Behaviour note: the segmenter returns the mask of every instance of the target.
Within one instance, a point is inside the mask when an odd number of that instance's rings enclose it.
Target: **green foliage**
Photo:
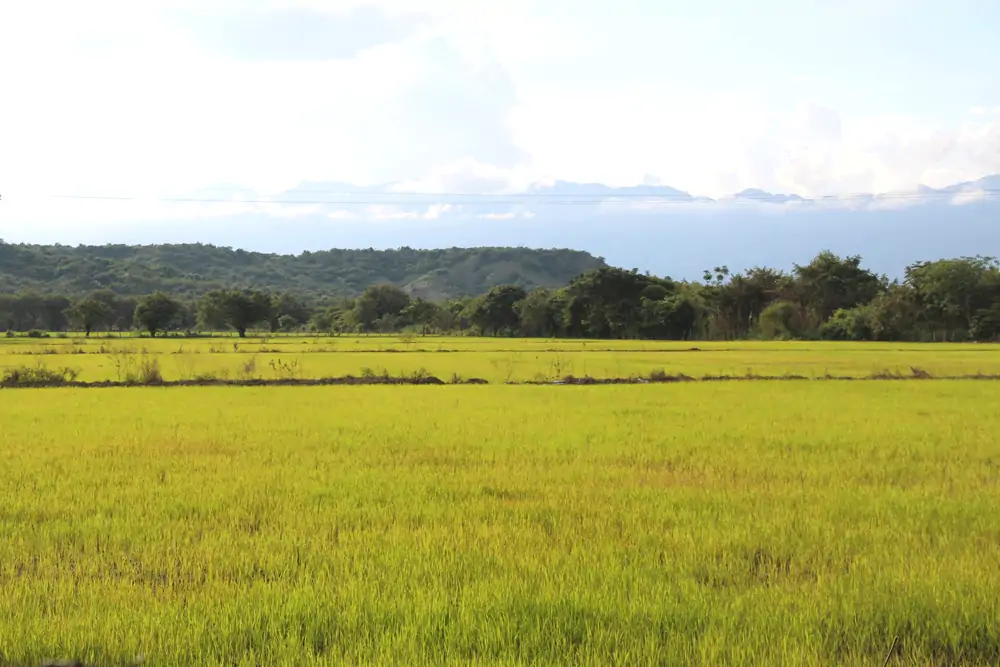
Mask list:
[[[679,294],[672,294],[657,300],[643,298],[641,308],[641,314],[642,320],[640,330],[644,338],[674,339],[679,340],[692,338],[699,318],[699,306],[691,297]]]
[[[869,302],[876,297],[884,286],[885,279],[861,267],[861,256],[853,256],[842,258],[830,251],[823,251],[807,265],[795,265],[794,293],[803,310],[806,326],[817,328],[838,310],[852,308]]]
[[[51,368],[45,366],[39,362],[36,366],[21,366],[4,369],[0,377],[0,387],[31,387],[58,386],[73,382],[78,378],[79,370],[67,367]]]
[[[142,300],[136,307],[134,319],[138,326],[144,327],[151,337],[155,337],[157,333],[167,329],[176,323],[183,310],[182,305],[177,301],[160,291]]]
[[[85,330],[85,334],[88,338],[94,328],[109,325],[113,314],[112,308],[107,300],[92,295],[76,301],[68,311],[70,322]]]
[[[397,286],[387,283],[383,283],[368,287],[355,301],[352,316],[360,331],[364,332],[383,331],[391,331],[397,328],[400,315],[410,307],[410,296]]]
[[[970,333],[973,339],[979,341],[990,341],[1000,339],[1000,300],[988,308],[978,310],[972,322]]]
[[[241,338],[245,337],[248,329],[255,325],[269,320],[274,312],[270,295],[256,290],[214,290],[203,296],[198,305],[198,316],[200,321],[212,328],[229,327],[236,331]]]
[[[617,268],[601,268],[584,274],[573,280],[566,290],[567,297],[564,318],[567,333],[577,336],[600,338],[639,338],[642,325],[642,308],[644,295],[650,294],[648,287],[657,286],[663,289],[654,293],[672,293],[676,287],[672,281]]]
[[[772,303],[763,310],[759,319],[759,333],[762,338],[772,340],[782,340],[796,338],[802,332],[802,314],[797,305],[789,301],[782,300]]]
[[[272,332],[280,330],[287,331],[308,321],[313,314],[312,309],[306,300],[296,295],[288,293],[281,293],[273,296],[269,318],[269,325]],[[285,324],[281,324],[283,317]]]
[[[243,338],[252,327],[265,326],[272,332],[312,331],[332,334],[413,332],[422,334],[475,332],[488,335],[622,339],[669,339],[824,338],[836,340],[936,341],[995,340],[995,306],[1000,303],[1000,261],[982,256],[911,264],[902,283],[891,283],[861,266],[860,256],[841,257],[825,250],[790,274],[760,266],[735,274],[724,265],[705,272],[705,282],[681,282],[606,266],[582,272],[561,287],[529,287],[514,282],[493,284],[504,272],[489,277],[490,287],[477,296],[433,297],[427,283],[400,285],[393,275],[368,285],[357,296],[320,299],[306,292],[284,292],[228,286],[209,289],[196,300],[177,294],[158,293],[139,302],[105,289],[82,296],[71,303],[67,297],[26,291],[0,297],[0,330],[64,332],[71,324],[89,333],[96,328],[123,331],[135,326],[155,335],[170,327],[190,331],[198,324],[210,330],[233,329]],[[484,255],[513,262],[521,252],[481,249]],[[250,267],[255,254],[235,252]]]
[[[995,303],[1000,302],[1000,261],[991,257],[976,256],[941,260],[934,262],[920,262],[910,265],[906,270],[906,284],[913,289],[917,300],[923,311],[925,324],[934,336],[949,340],[961,340],[972,330],[979,312],[990,308]]]
[[[839,309],[835,311],[832,317],[821,326],[819,332],[821,338],[828,340],[855,341],[868,340],[874,339],[871,317],[871,307],[859,307],[850,309]]]
[[[527,294],[523,288],[513,285],[502,285],[493,288],[478,301],[472,311],[471,316],[472,323],[479,328],[481,332],[495,336],[499,334],[514,335],[519,328],[518,304],[526,298]]]
[[[546,288],[538,288],[525,295],[514,307],[519,319],[520,335],[530,337],[556,337],[562,335],[564,330],[564,324],[563,317],[566,305],[564,292],[560,290],[553,290]]]
[[[286,314],[278,317],[277,322],[278,326],[276,330],[284,332],[292,332],[302,323],[294,317]]]
[[[451,314],[443,305],[419,297],[412,300],[409,305],[400,313],[405,322],[418,328],[422,334],[442,333],[454,330],[454,319]]]
[[[120,295],[140,296],[159,291],[192,301],[213,290],[251,287],[272,292],[291,292],[312,300],[328,301],[337,297],[358,295],[371,285],[388,281],[414,296],[439,301],[458,296],[480,294],[498,284],[515,283],[529,289],[540,286],[555,287],[566,284],[573,276],[605,265],[603,260],[581,251],[491,247],[420,250],[405,247],[393,250],[331,250],[288,255],[261,253],[201,244],[129,246],[125,245],[84,246],[1,244],[0,249],[0,284],[9,292],[44,290],[73,297],[84,297],[98,284]],[[54,330],[62,327],[51,322],[17,328],[22,331],[33,326]]]

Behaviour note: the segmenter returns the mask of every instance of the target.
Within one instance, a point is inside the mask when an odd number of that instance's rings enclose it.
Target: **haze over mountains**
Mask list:
[[[584,250],[612,264],[682,279],[700,278],[703,270],[723,263],[735,271],[758,265],[784,268],[807,261],[821,249],[862,256],[869,267],[897,278],[910,262],[973,254],[1000,255],[1000,174],[939,189],[921,187],[914,191],[811,199],[753,189],[716,199],[696,196],[668,186],[652,184],[624,188],[558,181],[513,191],[487,179],[445,183],[450,192],[417,193],[401,184],[361,186],[335,182],[308,182],[291,189],[266,194],[228,186],[183,193],[166,199],[111,201],[103,199],[48,200],[90,223],[63,227],[56,218],[27,226],[8,214],[0,220],[0,237],[10,242],[93,244],[208,243],[256,251],[294,254],[332,248],[433,248],[503,246]]]

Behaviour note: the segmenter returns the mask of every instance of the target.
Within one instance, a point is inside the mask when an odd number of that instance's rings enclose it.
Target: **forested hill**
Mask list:
[[[196,296],[216,288],[247,287],[282,292],[286,291],[320,299],[339,296],[355,296],[371,285],[389,281],[416,296],[435,300],[482,293],[499,284],[517,284],[526,288],[562,286],[586,270],[605,266],[604,260],[585,252],[560,249],[541,250],[496,247],[419,250],[404,247],[396,250],[332,250],[289,255],[268,254],[200,244],[129,246],[125,245],[81,246],[8,244],[0,242],[0,292],[34,291],[75,296],[106,288],[123,295],[142,295],[160,290],[181,296]]]

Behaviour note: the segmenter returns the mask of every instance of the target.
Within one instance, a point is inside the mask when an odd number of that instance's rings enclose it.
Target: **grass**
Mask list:
[[[396,376],[409,375],[422,369],[445,380],[454,375],[482,378],[492,383],[558,378],[566,375],[602,377],[647,376],[658,370],[697,377],[708,375],[742,375],[865,376],[886,371],[906,374],[915,366],[938,376],[1000,373],[1000,346],[987,344],[807,343],[616,341],[419,337],[410,340],[386,336],[302,337],[285,336],[240,340],[230,335],[212,338],[155,340],[132,338],[0,339],[0,371],[39,363],[54,369],[73,368],[81,381],[122,380],[130,371],[122,365],[130,362],[132,373],[139,373],[141,364],[154,362],[165,380],[184,380],[208,376],[222,379],[299,377],[306,378],[358,375],[365,369]]]
[[[0,662],[32,664],[49,657],[74,657],[91,664],[127,664],[142,655],[148,665],[499,664],[882,665],[895,635],[901,637],[890,665],[997,664],[1000,659],[1000,414],[995,383],[942,381],[887,383],[744,383],[585,387],[413,387],[52,389],[3,393],[0,407]]]

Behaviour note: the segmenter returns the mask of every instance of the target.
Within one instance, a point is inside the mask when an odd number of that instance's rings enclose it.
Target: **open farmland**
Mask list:
[[[89,664],[127,664],[142,655],[147,664],[619,664],[880,665],[898,635],[891,665],[997,664],[1000,641],[1000,426],[1000,383],[944,380],[925,382],[769,382],[590,387],[491,386],[0,390],[0,661],[30,665],[49,657],[75,657]],[[866,370],[878,362],[852,360],[850,350],[826,354],[847,368]],[[962,353],[938,347],[942,367]]]
[[[646,376],[658,370],[695,377],[723,375],[781,375],[863,377],[885,372],[908,374],[916,367],[937,376],[1000,375],[1000,346],[988,344],[840,343],[825,342],[719,342],[627,341],[411,336],[369,336],[240,338],[222,335],[209,338],[93,338],[0,339],[0,371],[29,365],[72,369],[82,381],[120,380],[144,362],[154,362],[165,380],[188,380],[196,378],[240,379],[315,378],[361,374],[366,370],[378,374],[407,375],[423,370],[446,381],[453,377],[481,378],[493,383],[551,380],[568,375],[602,377]]]

